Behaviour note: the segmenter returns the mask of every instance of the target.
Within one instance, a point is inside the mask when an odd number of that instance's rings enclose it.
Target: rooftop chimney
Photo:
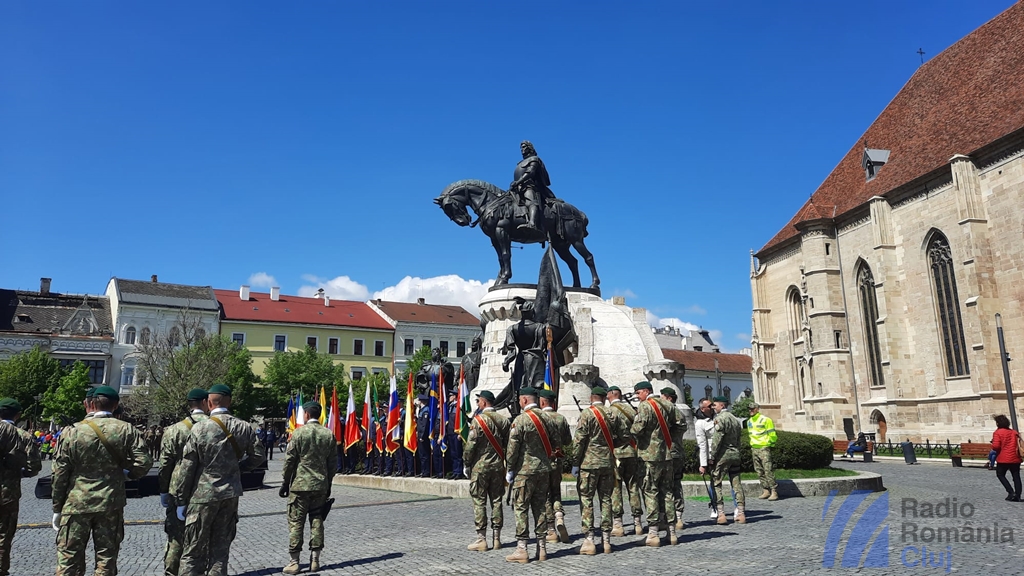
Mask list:
[[[421,297],[417,299],[417,304],[420,305],[425,305],[425,298]]]
[[[39,291],[41,295],[48,295],[50,292],[51,278],[44,278],[46,277],[40,279],[40,289]]]
[[[273,301],[279,301],[280,293],[280,288],[275,286],[271,288],[270,295],[270,299]]]
[[[317,292],[314,297],[317,298],[324,298],[325,294],[325,292],[323,288],[319,288]]]
[[[329,296],[325,295],[323,299],[325,307],[329,307],[330,305],[330,301]]]
[[[154,273],[151,277],[151,282],[153,283],[157,283],[158,281],[158,276],[155,274]]]
[[[250,297],[250,287],[247,285],[241,285],[239,294],[242,301],[249,301]]]

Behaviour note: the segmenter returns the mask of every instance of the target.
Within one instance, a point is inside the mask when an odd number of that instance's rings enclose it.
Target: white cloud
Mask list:
[[[373,293],[373,299],[379,298],[385,300],[405,302],[414,302],[423,297],[428,304],[458,305],[475,315],[479,314],[478,304],[494,281],[490,280],[483,282],[471,279],[464,279],[457,275],[436,276],[438,277],[423,278],[406,276],[394,286],[390,286]]]
[[[627,299],[634,299],[638,296],[632,290],[628,289],[617,289],[613,292],[613,296],[621,296]]]
[[[698,305],[693,305],[688,308],[684,311],[693,314],[702,315],[706,315],[707,313],[706,309],[703,308]]]
[[[248,284],[253,287],[260,287],[269,288],[274,286],[278,286],[276,279],[271,275],[270,275],[265,272],[258,272],[251,275],[248,280]]]
[[[708,335],[715,344],[721,345],[722,339],[723,334],[721,330],[712,329],[708,331]]]
[[[311,297],[316,295],[319,289],[323,288],[328,296],[334,299],[364,301],[369,298],[369,290],[366,286],[357,282],[346,276],[339,276],[329,280],[306,274],[301,277],[312,285],[304,285],[298,289],[298,296]]]
[[[648,310],[647,313],[647,318],[648,324],[654,327],[663,328],[670,326],[687,331],[695,331],[701,328],[697,325],[678,318],[661,318]]]

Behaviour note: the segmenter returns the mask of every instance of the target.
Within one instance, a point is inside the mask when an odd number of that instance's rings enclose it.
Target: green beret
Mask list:
[[[310,401],[303,404],[302,407],[304,411],[308,411],[313,408],[320,409],[321,407],[319,403],[314,401]]]
[[[477,393],[477,397],[483,398],[492,404],[496,401],[494,396],[492,392],[488,390],[484,390]]]
[[[0,409],[10,410],[17,413],[22,411],[22,407],[16,399],[12,398],[4,398],[0,400]]]
[[[93,395],[97,397],[101,396],[109,398],[119,402],[119,395],[116,390],[109,386],[101,386],[96,388]]]
[[[591,389],[591,395],[606,396],[607,394],[607,390],[602,387],[598,386],[596,386]]]
[[[220,395],[231,396],[232,392],[230,387],[222,383],[218,383],[210,387],[209,392],[211,394],[216,394]]]
[[[209,397],[207,391],[200,388],[192,388],[187,395],[187,401],[200,401],[205,400]]]
[[[713,402],[719,402],[727,404],[729,403],[729,399],[727,397],[723,396],[716,396],[714,397],[713,398]]]
[[[614,385],[607,388],[607,392],[617,392],[621,393],[621,389],[617,386],[614,386]]]
[[[653,388],[650,382],[644,381],[634,384],[634,391],[637,392],[644,389],[653,392]]]
[[[519,392],[520,396],[537,396],[538,394],[537,390],[531,387],[522,387]]]
[[[665,387],[660,390],[660,394],[663,395],[668,395],[673,397],[677,397],[677,393],[676,392],[673,388],[669,387]]]
[[[556,399],[556,395],[554,391],[546,389],[540,389],[537,393],[539,397],[547,399],[552,400]]]
[[[95,395],[95,388],[94,388],[90,386],[89,387],[86,392],[85,397],[86,398],[93,398]]]

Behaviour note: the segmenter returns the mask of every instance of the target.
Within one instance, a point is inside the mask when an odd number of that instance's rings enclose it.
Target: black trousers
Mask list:
[[[1022,491],[1022,485],[1020,473],[1021,465],[1020,463],[1007,464],[997,463],[996,468],[997,476],[999,480],[1008,493],[1020,498]],[[1013,479],[1013,488],[1006,478],[1006,471],[1009,471]]]

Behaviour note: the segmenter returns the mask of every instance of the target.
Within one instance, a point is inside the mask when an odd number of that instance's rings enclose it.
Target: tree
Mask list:
[[[44,352],[37,346],[31,350],[13,355],[5,361],[0,362],[0,397],[10,397],[16,399],[23,407],[25,416],[38,415],[39,406],[36,401],[36,397],[44,394],[49,390],[57,386],[65,372],[57,361]]]
[[[755,402],[754,398],[751,396],[742,396],[741,398],[733,403],[730,409],[734,416],[735,416],[741,420],[744,420],[750,417],[749,409],[751,404]]]
[[[264,369],[263,381],[264,387],[261,392],[264,403],[264,414],[271,417],[284,417],[289,398],[301,392],[304,400],[313,399],[322,386],[330,393],[331,389],[337,385],[340,397],[343,391],[342,386],[345,380],[344,366],[340,364],[336,365],[327,354],[318,353],[311,347],[295,352],[277,352]],[[347,401],[347,390],[343,392]]]
[[[88,372],[88,367],[81,362],[75,362],[72,368],[61,377],[58,385],[45,392],[41,401],[43,419],[50,420],[50,419],[67,424],[80,420],[85,417],[85,409],[83,403],[87,391],[91,384]]]
[[[408,380],[410,373],[414,376],[418,373],[424,364],[429,364],[432,357],[432,350],[427,346],[423,346],[415,352],[411,359],[407,362],[406,367],[401,373],[398,378],[399,387],[399,394],[401,398],[405,399]]]

